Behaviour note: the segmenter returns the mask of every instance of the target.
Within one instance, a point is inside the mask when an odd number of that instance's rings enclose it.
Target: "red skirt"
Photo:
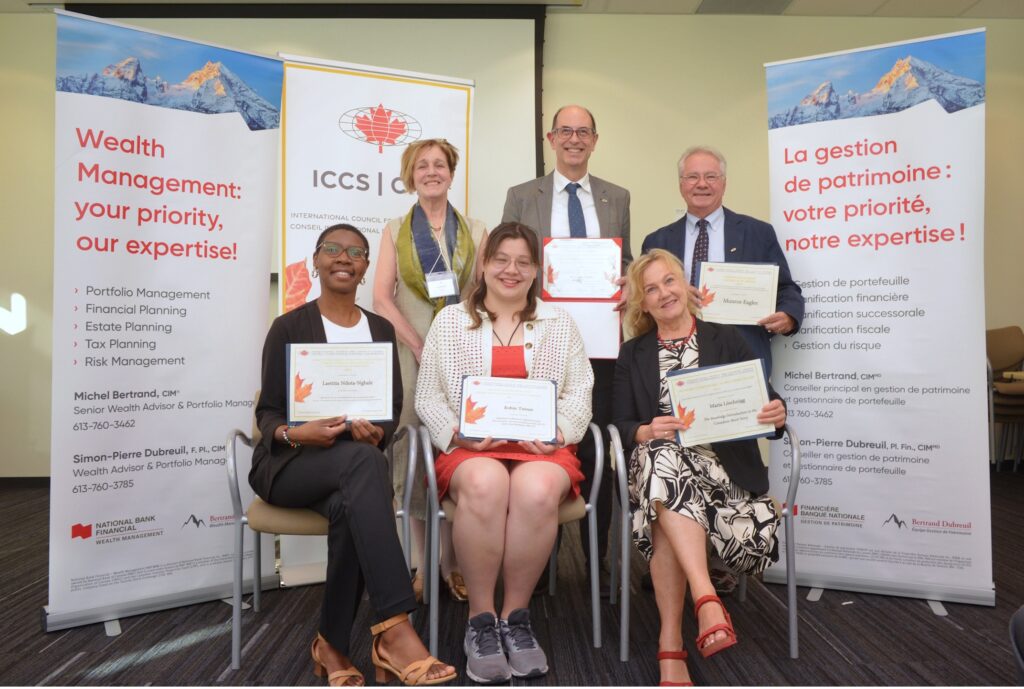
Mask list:
[[[544,461],[556,464],[564,469],[570,480],[569,498],[574,499],[580,495],[579,484],[584,478],[580,468],[580,462],[576,455],[576,445],[564,446],[549,455],[539,455],[525,451],[517,443],[507,443],[485,452],[474,451],[463,448],[456,448],[450,453],[440,453],[435,460],[439,496],[443,499],[447,492],[451,478],[459,465],[466,460],[477,457],[486,457],[503,460],[528,462],[535,461]]]
[[[439,453],[435,460],[435,466],[439,496],[443,499],[448,490],[451,478],[459,465],[468,459],[479,457],[485,457],[510,461],[544,461],[556,464],[564,469],[570,480],[570,498],[574,499],[580,495],[579,483],[585,478],[580,469],[580,462],[576,456],[576,446],[572,445],[560,448],[548,455],[537,455],[524,450],[516,443],[510,442],[485,452],[475,451],[457,447],[450,453]],[[497,377],[518,378],[525,378],[529,375],[525,366],[524,347],[520,346],[492,347],[492,375]]]

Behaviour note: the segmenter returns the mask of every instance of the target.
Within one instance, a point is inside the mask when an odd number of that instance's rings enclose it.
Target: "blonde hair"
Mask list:
[[[441,138],[418,140],[408,145],[401,156],[400,177],[407,193],[415,193],[414,178],[414,167],[421,152],[435,146],[441,150],[447,161],[451,174],[454,175],[459,159],[459,154],[457,149],[445,139]]]
[[[640,257],[630,264],[627,274],[629,293],[625,313],[625,325],[634,336],[639,336],[655,328],[656,324],[652,316],[643,310],[642,305],[645,296],[643,280],[644,273],[648,267],[659,261],[665,262],[667,268],[685,283],[687,282],[684,267],[680,260],[672,253],[663,249],[654,249]],[[684,308],[689,312],[689,299],[687,294],[684,300]]]

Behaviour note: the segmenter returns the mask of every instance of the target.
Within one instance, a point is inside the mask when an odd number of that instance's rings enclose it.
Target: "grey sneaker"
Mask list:
[[[512,671],[503,651],[496,618],[492,613],[481,613],[469,619],[464,640],[464,651],[467,657],[467,675],[476,682],[486,684],[507,682],[511,679]]]
[[[500,628],[501,636],[507,655],[512,674],[517,677],[526,678],[541,677],[549,671],[546,656],[539,644],[531,628],[528,610],[521,608],[511,611],[508,620],[500,620]]]

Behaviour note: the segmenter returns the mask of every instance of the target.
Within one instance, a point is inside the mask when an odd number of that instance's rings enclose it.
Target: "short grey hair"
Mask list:
[[[700,153],[711,155],[719,162],[722,175],[726,177],[727,167],[727,162],[723,154],[717,149],[713,147],[705,145],[700,145],[687,148],[682,154],[678,161],[677,167],[679,175],[682,176],[683,167],[686,159],[695,154]]]

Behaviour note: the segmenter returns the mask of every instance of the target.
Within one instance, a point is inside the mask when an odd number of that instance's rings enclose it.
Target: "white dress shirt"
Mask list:
[[[554,238],[567,238],[571,236],[569,227],[568,212],[569,193],[564,189],[571,181],[563,175],[556,169],[553,174],[553,186],[552,213],[550,229],[550,236]],[[581,202],[588,238],[597,238],[601,237],[594,196],[591,189],[589,174],[577,181],[582,186],[576,191]]]

